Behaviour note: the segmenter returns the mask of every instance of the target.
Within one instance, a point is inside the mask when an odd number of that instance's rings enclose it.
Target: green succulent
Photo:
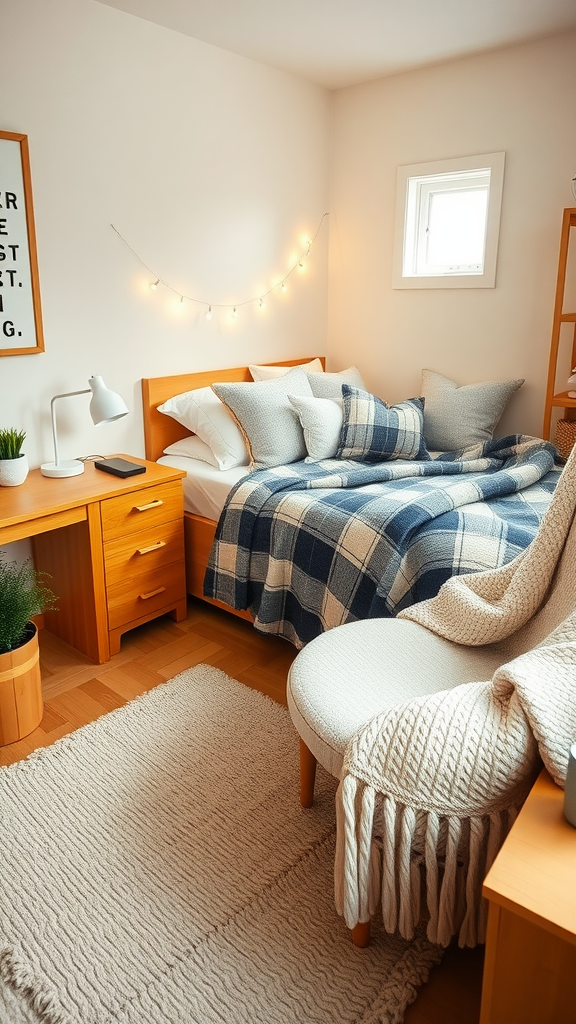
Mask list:
[[[19,458],[21,454],[21,449],[26,436],[26,432],[13,429],[0,429],[0,460],[11,460]]]

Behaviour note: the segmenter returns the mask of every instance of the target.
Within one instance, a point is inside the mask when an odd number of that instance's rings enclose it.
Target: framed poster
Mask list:
[[[30,354],[44,351],[40,296],[27,135],[0,131],[0,356]]]

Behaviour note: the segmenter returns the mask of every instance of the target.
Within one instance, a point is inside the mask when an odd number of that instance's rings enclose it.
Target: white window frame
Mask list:
[[[498,242],[504,173],[505,153],[499,152],[398,167],[393,273],[393,288],[495,288]],[[488,199],[483,269],[473,265],[443,267],[430,274],[420,272],[426,238],[425,234],[430,198],[435,192],[461,188],[485,187],[488,183]]]

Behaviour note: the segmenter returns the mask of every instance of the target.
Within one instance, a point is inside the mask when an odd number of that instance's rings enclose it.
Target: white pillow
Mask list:
[[[227,409],[210,387],[204,387],[177,395],[158,406],[158,411],[170,416],[201,438],[211,449],[220,469],[224,470],[248,464],[249,458],[243,435]]]
[[[276,378],[286,375],[294,366],[260,365],[252,364],[248,367],[254,381],[262,381]],[[320,359],[316,358],[309,362],[300,364],[294,364],[307,371],[316,372],[323,372],[324,368]]]
[[[287,374],[273,380],[254,382],[213,383],[213,389],[229,408],[240,424],[246,436],[253,464],[257,468],[270,468],[301,460],[306,457],[306,447],[299,418],[288,398],[289,394],[312,396],[306,373],[296,366]]]
[[[219,464],[210,447],[195,434],[186,437],[170,445],[164,449],[164,454],[197,459],[207,463],[220,470]]]
[[[352,366],[339,372],[319,373],[306,371],[313,395],[318,398],[329,399],[342,402],[342,384],[346,383],[361,390],[368,390],[357,367]]]
[[[334,457],[339,446],[343,420],[343,406],[340,402],[329,399],[289,395],[288,398],[298,413],[303,430],[308,456],[306,461],[315,462]]]

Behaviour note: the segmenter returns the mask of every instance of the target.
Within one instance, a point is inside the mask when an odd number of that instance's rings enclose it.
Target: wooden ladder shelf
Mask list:
[[[555,393],[561,330],[563,324],[574,323],[574,331],[570,367],[566,374],[567,378],[576,364],[576,312],[564,312],[564,301],[570,241],[574,239],[570,229],[576,228],[576,208],[566,208],[563,214],[555,304],[554,309],[550,356],[542,437],[548,439],[550,434],[552,410],[555,407],[563,408],[566,419],[576,419],[576,398],[570,398],[567,391]]]

